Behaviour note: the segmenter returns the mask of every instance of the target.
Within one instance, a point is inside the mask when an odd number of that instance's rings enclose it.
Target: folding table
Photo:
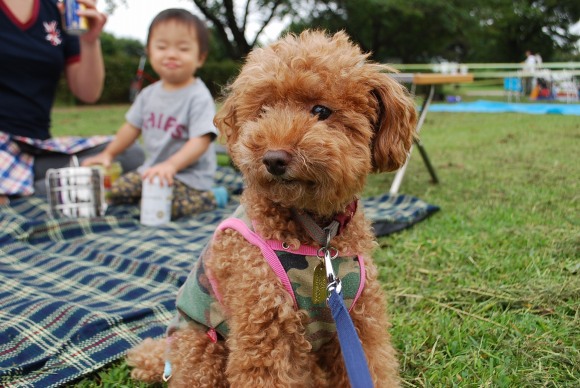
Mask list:
[[[473,74],[451,74],[429,73],[397,73],[389,75],[400,83],[424,86],[428,86],[419,114],[419,117],[416,128],[416,133],[419,134],[424,121],[433,98],[436,85],[448,84],[465,83],[473,82]],[[423,160],[431,176],[433,183],[438,183],[439,181],[434,168],[428,156],[425,148],[418,138],[415,142],[421,154]],[[398,170],[392,183],[390,190],[390,194],[396,194],[400,188],[411,154],[413,147],[411,147],[407,160],[403,166]]]

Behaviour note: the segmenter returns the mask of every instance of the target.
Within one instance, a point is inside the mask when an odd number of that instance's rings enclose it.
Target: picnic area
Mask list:
[[[402,377],[408,386],[449,385],[535,386],[551,382],[555,385],[572,386],[578,379],[580,362],[578,312],[580,307],[578,189],[580,170],[575,150],[580,134],[580,122],[572,115],[534,115],[519,113],[461,113],[432,111],[426,119],[421,136],[439,176],[440,184],[432,184],[418,152],[413,153],[400,192],[412,198],[421,199],[422,206],[435,206],[440,209],[413,226],[379,238],[379,247],[374,257],[379,264],[393,326],[392,336],[400,355]],[[103,307],[109,303],[105,321],[99,320],[98,303],[90,316],[112,335],[109,339],[90,332],[91,343],[79,342],[86,347],[67,348],[71,341],[66,331],[76,325],[64,321],[60,330],[51,334],[54,353],[45,348],[47,367],[56,368],[76,377],[75,386],[133,385],[121,355],[143,335],[161,335],[173,312],[173,296],[208,234],[208,228],[222,215],[213,212],[197,220],[180,221],[156,231],[139,225],[137,208],[116,209],[102,221],[73,220],[55,223],[46,219],[47,202],[37,198],[14,204],[15,211],[1,210],[3,284],[25,283],[18,273],[7,274],[6,268],[28,271],[38,268],[30,283],[44,282],[54,289],[56,280],[64,281],[63,268],[71,268],[70,282],[76,282],[79,294],[99,293]],[[56,134],[111,134],[128,106],[91,106],[54,110]],[[0,316],[4,334],[8,325],[33,337],[52,329],[47,322],[57,322],[57,311],[22,309],[20,315],[8,315],[6,300]],[[152,286],[162,287],[156,307],[141,308],[141,316],[119,318],[127,302],[112,303],[123,295],[132,300],[134,296],[126,291],[153,292]],[[365,197],[379,198],[387,193],[394,174],[373,175],[366,186]],[[7,386],[50,375],[50,368],[31,365],[39,371],[20,375],[18,366],[1,378]],[[112,276],[112,284],[85,283],[76,271]],[[90,364],[91,357],[99,357],[95,349],[107,351],[118,356]],[[25,288],[30,302],[43,299],[30,287]],[[100,246],[101,252],[94,257],[84,247]],[[110,295],[99,290],[102,285],[119,290]],[[62,294],[52,300],[56,303],[72,296]],[[241,184],[232,174],[231,187]],[[117,270],[125,276],[120,283]],[[125,266],[135,266],[128,274]],[[148,243],[136,245],[140,238]],[[379,200],[370,205],[385,203]]]

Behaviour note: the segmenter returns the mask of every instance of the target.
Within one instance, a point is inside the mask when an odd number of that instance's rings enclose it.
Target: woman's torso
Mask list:
[[[0,0],[0,59],[0,131],[17,135],[39,139],[49,138],[50,114],[59,80],[66,65],[79,59],[80,48],[77,38],[68,36],[63,30],[60,13],[56,5],[56,0],[31,0],[32,9],[15,8],[4,0]]]

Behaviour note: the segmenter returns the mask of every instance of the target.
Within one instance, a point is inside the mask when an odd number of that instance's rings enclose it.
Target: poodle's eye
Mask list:
[[[313,115],[318,116],[318,120],[325,120],[333,113],[331,109],[327,107],[320,105],[316,105],[312,108],[311,112]]]

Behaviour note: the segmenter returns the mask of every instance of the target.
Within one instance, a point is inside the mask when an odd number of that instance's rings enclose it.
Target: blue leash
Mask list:
[[[327,302],[335,322],[340,345],[350,383],[353,388],[370,388],[374,387],[363,348],[341,294],[341,280],[335,275],[331,260],[338,256],[338,251],[330,245],[331,239],[336,236],[341,226],[340,222],[335,219],[326,227],[321,229],[307,213],[298,212],[293,210],[294,216],[314,240],[322,246],[318,251],[317,256],[324,261],[326,276],[328,297]],[[351,217],[356,209],[356,204],[354,210]]]
[[[320,249],[318,254],[319,258],[323,255],[327,279],[327,290],[329,295],[327,301],[329,307],[336,324],[336,328],[343,357],[347,372],[352,388],[371,388],[374,386],[370,374],[365,354],[351,318],[344,302],[341,292],[341,283],[339,278],[335,275],[332,263],[331,247],[329,247],[330,237],[328,233],[326,246]]]
[[[331,310],[334,319],[336,323],[337,331],[344,361],[352,388],[369,388],[374,386],[370,374],[365,354],[348,311],[345,305],[341,294],[338,294],[334,288],[330,293],[328,300],[328,304]]]

